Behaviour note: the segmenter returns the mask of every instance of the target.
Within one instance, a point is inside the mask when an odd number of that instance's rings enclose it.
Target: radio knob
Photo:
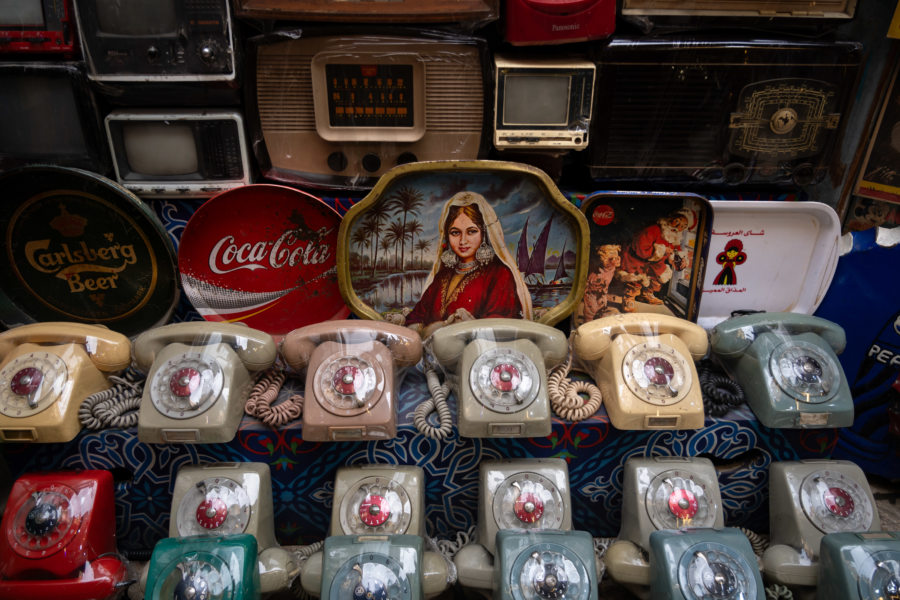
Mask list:
[[[362,165],[364,169],[370,172],[375,172],[379,170],[381,166],[381,159],[377,155],[369,153],[362,157]]]
[[[200,46],[199,51],[199,55],[202,61],[208,64],[214,62],[217,57],[217,51],[215,43],[209,40],[205,40]]]
[[[342,171],[346,169],[348,165],[348,161],[346,156],[343,152],[337,151],[331,153],[327,158],[327,165],[334,171]]]

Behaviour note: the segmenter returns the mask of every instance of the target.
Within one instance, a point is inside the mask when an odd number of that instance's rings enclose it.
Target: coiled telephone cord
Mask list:
[[[561,418],[573,422],[581,421],[590,417],[598,411],[602,403],[602,395],[598,387],[592,382],[572,380],[567,378],[571,369],[572,357],[571,352],[566,362],[554,368],[548,376],[548,394],[552,410]],[[581,394],[586,394],[588,398],[586,403]]]
[[[751,545],[754,554],[761,557],[769,545],[768,537],[743,527],[738,528],[748,539]]]
[[[275,404],[286,378],[285,372],[278,368],[272,368],[260,374],[245,404],[245,413],[257,418],[270,427],[279,427],[301,417],[304,400],[303,396],[299,394],[292,394],[283,402]]]
[[[91,395],[84,399],[79,409],[78,416],[83,427],[92,430],[100,430],[110,428],[127,429],[137,425],[139,411],[143,389],[146,378],[143,374],[133,368],[129,368],[120,376],[110,376],[109,381],[114,384],[108,389]]]
[[[452,435],[452,414],[446,399],[449,394],[449,386],[441,384],[436,370],[426,364],[425,369],[426,380],[431,397],[420,404],[414,409],[413,420],[414,424],[418,431],[428,438],[443,441]],[[438,426],[433,426],[427,419],[435,411],[438,419]]]
[[[745,403],[745,392],[738,382],[729,377],[708,359],[698,361],[697,368],[700,386],[702,394],[705,413],[709,416],[716,417],[721,417],[728,413],[731,409]]]

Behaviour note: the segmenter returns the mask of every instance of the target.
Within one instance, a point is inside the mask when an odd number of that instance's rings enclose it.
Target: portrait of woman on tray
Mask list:
[[[531,298],[525,282],[505,244],[501,225],[494,210],[481,194],[465,191],[456,194],[449,199],[442,210],[438,229],[440,237],[436,260],[424,285],[421,297],[405,318],[405,324],[426,337],[442,326],[456,322],[484,318],[532,318]]]

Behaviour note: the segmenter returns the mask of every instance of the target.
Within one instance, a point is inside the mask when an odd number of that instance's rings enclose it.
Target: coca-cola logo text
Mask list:
[[[323,227],[318,230],[316,239],[299,239],[293,230],[285,231],[276,241],[239,242],[230,234],[219,239],[210,252],[208,265],[211,271],[217,274],[225,274],[239,270],[276,269],[301,265],[315,265],[325,263],[333,256],[332,246],[320,242],[334,230]]]

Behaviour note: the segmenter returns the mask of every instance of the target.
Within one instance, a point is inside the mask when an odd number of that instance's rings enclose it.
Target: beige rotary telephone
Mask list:
[[[388,323],[358,320],[324,322],[293,330],[285,336],[281,348],[282,357],[292,369],[306,372],[305,397],[302,436],[306,441],[329,441],[387,439],[396,437],[396,419],[397,369],[413,366],[422,358],[422,345],[420,337],[412,329]]]
[[[204,322],[190,322],[167,325],[144,332],[134,341],[134,360],[137,368],[148,373],[138,418],[138,437],[141,442],[158,443],[226,443],[234,438],[244,412],[244,402],[253,383],[253,373],[272,367],[277,355],[276,344],[269,334],[239,324]]]
[[[663,457],[631,457],[626,460],[624,468],[621,528],[616,541],[610,545],[604,559],[610,576],[640,596],[646,597],[652,578],[652,566],[649,561],[650,533],[659,530],[673,530],[687,528],[724,528],[724,520],[721,497],[716,473],[711,461],[703,458]]]
[[[454,557],[460,584],[468,587],[492,589],[497,532],[505,530],[557,530],[568,531],[572,529],[571,502],[567,464],[564,459],[544,458],[540,459],[514,459],[482,462],[479,469],[479,497],[476,542],[464,546]]]
[[[102,326],[67,322],[44,322],[20,326],[0,334],[0,440],[20,442],[66,442],[76,437],[81,428],[78,412],[82,401],[89,396],[110,388],[107,375],[127,368],[131,361],[131,345],[127,337]]]
[[[606,409],[613,427],[624,430],[665,429],[696,429],[704,426],[703,402],[695,362],[706,354],[708,346],[707,333],[701,326],[673,316],[653,314],[629,313],[608,316],[586,323],[578,328],[573,335],[574,355],[583,362],[602,392]]]
[[[525,320],[492,318],[456,323],[439,328],[431,338],[431,349],[435,359],[447,369],[448,379],[458,395],[458,435],[466,437],[542,437],[550,434],[552,427],[547,381],[547,372],[565,360],[568,354],[568,343],[564,334],[555,328]]]
[[[772,462],[769,471],[770,543],[763,556],[764,571],[767,579],[784,585],[795,586],[815,586],[818,578],[820,542],[825,534],[845,532],[860,533],[880,530],[881,526],[874,499],[863,471],[855,463],[839,460],[803,460]]]

